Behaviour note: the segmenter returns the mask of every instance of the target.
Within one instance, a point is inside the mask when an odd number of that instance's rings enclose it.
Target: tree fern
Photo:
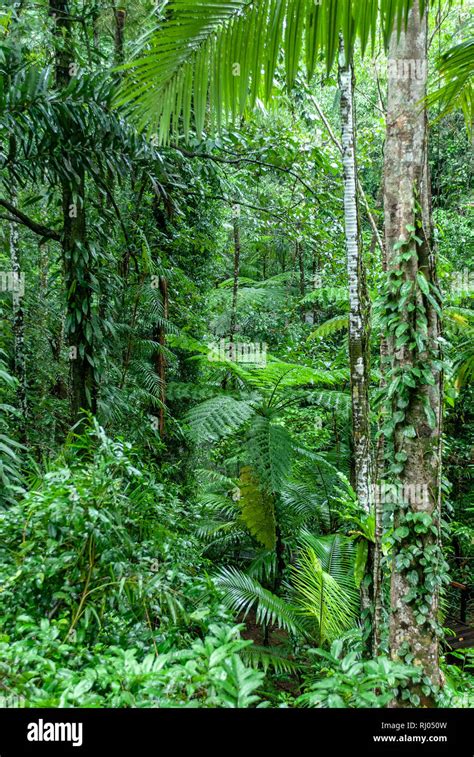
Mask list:
[[[308,393],[307,398],[307,402],[323,408],[341,413],[343,415],[348,415],[351,411],[351,398],[349,393],[342,392],[334,390],[327,390]]]
[[[348,328],[349,322],[348,316],[342,315],[344,316],[338,315],[328,320],[321,324],[315,329],[311,333],[309,337],[310,339],[321,338],[339,332]]]
[[[247,452],[249,461],[256,472],[263,488],[269,493],[279,493],[291,470],[292,454],[292,440],[287,430],[276,423],[270,418],[263,416],[256,416],[249,431]]]
[[[242,469],[239,481],[240,496],[239,501],[242,519],[252,535],[268,550],[274,549],[276,540],[276,524],[273,497],[262,488],[252,469],[248,466]]]
[[[315,488],[314,484],[311,486],[304,482],[296,481],[289,481],[284,487],[281,493],[282,508],[286,517],[289,516],[295,519],[300,525],[305,524],[311,521],[315,522],[326,531],[329,527],[331,522],[331,516],[327,499],[321,496]]]

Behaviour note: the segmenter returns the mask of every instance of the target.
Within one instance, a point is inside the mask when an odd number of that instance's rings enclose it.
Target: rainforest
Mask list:
[[[467,709],[474,707],[474,496],[474,252],[472,222],[474,29],[469,2],[445,0],[3,0],[0,9],[0,707],[9,708]]]

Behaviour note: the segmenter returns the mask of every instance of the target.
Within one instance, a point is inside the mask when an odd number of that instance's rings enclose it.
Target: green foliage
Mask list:
[[[446,52],[441,55],[437,63],[439,79],[428,99],[428,103],[439,108],[437,118],[438,120],[459,107],[463,113],[469,137],[472,138],[474,123],[474,91],[473,87],[474,69],[474,38],[471,37],[452,47]]]
[[[333,0],[318,4],[310,0],[267,0],[263,3],[234,0],[230,2],[209,2],[197,4],[188,0],[172,0],[167,7],[167,19],[154,34],[147,38],[137,58],[128,65],[133,71],[126,81],[119,102],[137,116],[141,125],[158,124],[161,143],[167,141],[171,132],[175,137],[180,129],[188,137],[192,116],[198,137],[203,136],[208,100],[214,126],[243,113],[248,102],[251,108],[259,97],[270,99],[280,50],[284,48],[286,81],[289,88],[295,83],[303,46],[308,76],[314,73],[319,51],[323,50],[328,72],[332,67],[339,44],[339,32],[343,33],[346,50],[351,51],[358,37],[364,51],[370,39],[374,42],[378,21],[382,27],[384,39],[387,45],[395,22],[400,30],[414,0],[383,1],[379,12],[378,4],[373,4],[369,11],[356,1],[343,5]]]
[[[255,607],[257,623],[265,625],[276,623],[279,627],[294,633],[303,632],[303,627],[298,618],[298,609],[264,588],[254,579],[235,568],[222,568],[217,578],[217,584],[225,590],[225,602],[235,613],[243,613],[245,618],[251,609]]]
[[[317,630],[315,635],[320,644],[333,641],[345,631],[352,627],[358,614],[358,594],[354,579],[354,550],[350,541],[337,535],[326,537],[316,537],[304,531],[302,539],[303,545],[298,554],[296,566],[292,567],[292,584],[296,591],[295,601],[300,607],[303,614],[315,622]]]
[[[240,493],[239,502],[242,511],[241,515],[250,532],[257,540],[261,544],[267,549],[272,549],[275,547],[276,535],[275,530],[276,528],[274,506],[273,500],[269,494],[262,490],[258,480],[249,467],[244,467],[241,472],[239,483],[239,489]]]
[[[12,424],[12,420],[19,416],[13,405],[6,401],[10,392],[16,388],[17,382],[7,371],[3,360],[4,352],[0,349],[0,484],[0,507],[14,503],[14,491],[20,491],[20,453],[23,447],[12,438],[9,432]]]
[[[38,626],[29,616],[20,616],[17,621],[16,633],[22,638],[14,641],[5,636],[0,638],[2,680],[9,689],[14,689],[27,707],[206,707],[243,708],[253,706],[259,702],[259,696],[255,693],[262,683],[263,673],[247,666],[241,656],[251,643],[240,638],[239,628],[217,623],[211,625],[204,639],[196,639],[189,647],[165,653],[145,654],[142,649],[95,644],[88,651],[74,643],[63,641],[64,623],[44,619]]]
[[[348,637],[355,649],[347,651],[351,644],[345,644],[341,638],[333,642],[330,651],[322,649],[311,649],[310,654],[315,658],[311,672],[307,677],[306,690],[297,700],[297,705],[309,707],[350,708],[385,708],[397,697],[398,687],[409,682],[415,683],[420,680],[420,672],[417,668],[399,663],[382,656],[369,660],[362,659],[360,640]]]

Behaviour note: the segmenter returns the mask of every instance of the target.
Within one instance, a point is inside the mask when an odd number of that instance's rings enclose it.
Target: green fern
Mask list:
[[[291,469],[293,446],[291,436],[285,428],[276,423],[270,418],[261,415],[255,417],[248,434],[248,445],[247,456],[259,479],[264,490],[270,493],[280,493]]]
[[[351,398],[349,393],[341,392],[333,390],[312,392],[308,395],[307,400],[310,404],[322,407],[328,410],[335,411],[343,415],[348,415],[351,411]]]
[[[238,431],[256,412],[249,402],[237,400],[227,395],[222,395],[208,400],[195,407],[187,414],[186,419],[190,427],[191,435],[198,441],[216,441]]]
[[[338,315],[330,319],[319,325],[316,329],[312,331],[308,338],[309,339],[313,339],[325,337],[341,331],[347,329],[349,325],[349,320],[347,315]]]

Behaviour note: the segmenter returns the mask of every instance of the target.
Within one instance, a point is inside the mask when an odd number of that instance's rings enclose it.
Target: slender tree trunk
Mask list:
[[[10,225],[9,243],[10,253],[10,262],[14,285],[12,296],[13,297],[12,318],[13,348],[13,360],[14,374],[18,381],[17,396],[18,408],[20,413],[19,420],[19,438],[22,443],[26,443],[26,424],[28,411],[27,398],[27,383],[24,312],[22,301],[23,291],[23,282],[20,255],[20,238],[18,224],[12,221]],[[17,203],[17,196],[16,181],[12,170],[10,176],[10,187],[11,201],[16,207]],[[10,140],[9,158],[11,165],[15,161],[16,151],[16,144],[13,136]]]
[[[296,248],[295,257],[297,258],[299,271],[299,285],[300,295],[303,299],[305,295],[305,276],[304,259],[303,246],[300,240],[298,238],[296,241]],[[304,305],[301,305],[301,319],[304,324],[305,321],[305,309]]]
[[[404,340],[392,330],[389,334],[390,380],[406,387],[403,397],[398,389],[393,396],[392,418],[401,407],[403,417],[395,416],[390,458],[404,461],[397,475],[403,494],[394,506],[394,526],[400,534],[393,547],[392,558],[390,640],[391,655],[395,660],[409,656],[436,688],[440,684],[439,649],[437,632],[438,590],[442,560],[439,538],[441,456],[440,452],[442,379],[438,363],[440,326],[436,305],[436,269],[431,247],[429,184],[427,169],[427,113],[420,104],[426,92],[427,56],[427,17],[420,18],[419,4],[414,2],[406,30],[399,36],[393,31],[390,47],[389,63],[384,202],[388,276],[408,293],[397,311],[396,292],[392,299],[391,312],[406,334],[417,334],[417,339]],[[414,689],[415,702],[429,707],[433,702],[433,695]],[[421,517],[430,525],[426,531],[414,527]],[[411,379],[409,390],[403,382],[409,375]]]
[[[87,245],[85,194],[85,177],[84,168],[78,161],[74,161],[75,178],[65,178],[62,183],[63,230],[62,241],[65,286],[67,294],[66,332],[68,340],[71,371],[71,409],[73,421],[77,421],[81,410],[91,411],[95,414],[97,389],[95,375],[93,349],[91,269],[91,253]],[[50,13],[54,19],[59,42],[56,52],[55,61],[56,83],[59,88],[66,88],[74,71],[74,55],[71,24],[70,8],[68,0],[50,0]],[[71,155],[64,153],[64,165],[71,163]]]
[[[375,468],[373,479],[375,483],[374,492],[374,538],[373,561],[373,653],[375,657],[381,653],[381,646],[383,622],[383,592],[382,545],[384,525],[384,503],[382,494],[383,488],[381,483],[384,479],[385,465],[385,442],[383,430],[385,415],[384,407],[381,407],[380,412],[377,443],[375,455]],[[385,369],[387,364],[388,350],[387,339],[383,333],[380,340],[380,369],[381,373],[380,390],[386,389]],[[382,269],[385,275],[387,271],[387,258],[385,246],[382,246]],[[383,185],[380,197],[383,199]]]
[[[230,325],[230,338],[229,351],[231,360],[234,356],[234,340],[237,328],[237,307],[239,283],[241,247],[240,230],[239,217],[236,215],[233,220],[234,246],[233,277],[233,284],[231,310]]]
[[[161,405],[159,409],[159,435],[163,439],[165,432],[166,396],[166,360],[164,351],[166,342],[166,330],[164,324],[158,324],[155,337],[159,343],[160,348],[156,356],[156,370],[159,380],[160,401]],[[159,281],[159,285],[163,306],[163,318],[167,321],[169,305],[167,281],[165,277],[160,276]]]
[[[124,62],[124,36],[125,28],[126,10],[123,8],[118,8],[114,7],[115,27],[115,61],[117,66]]]
[[[339,84],[341,99],[342,148],[344,182],[344,207],[350,313],[349,318],[349,346],[352,402],[352,429],[355,471],[355,489],[361,505],[367,512],[370,508],[372,467],[370,435],[369,402],[369,362],[370,308],[366,285],[360,238],[357,193],[357,173],[355,143],[355,119],[353,97],[353,72],[351,62],[347,61],[341,36],[339,64]]]

